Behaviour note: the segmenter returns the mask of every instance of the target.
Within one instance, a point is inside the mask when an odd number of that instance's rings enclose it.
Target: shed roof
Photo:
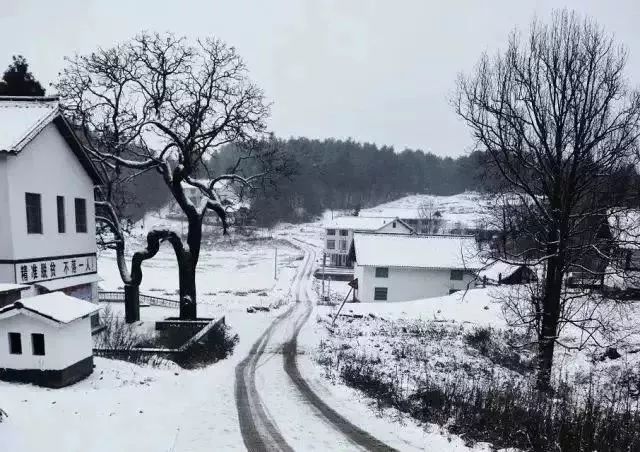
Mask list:
[[[474,238],[469,236],[450,236],[391,234],[377,234],[355,233],[354,238],[354,245],[357,265],[367,266],[402,267],[441,269],[462,269],[475,270],[481,267]]]
[[[507,278],[511,276],[519,269],[523,267],[528,267],[523,263],[511,263],[499,261],[496,261],[484,267],[479,273],[480,278],[486,276],[488,280],[497,281],[501,278],[503,279]]]
[[[22,97],[0,96],[0,153],[17,154],[48,125],[53,123],[78,159],[95,184],[99,185],[104,182],[68,123],[61,114],[57,97]]]
[[[31,286],[27,285],[18,284],[10,283],[0,283],[0,293],[4,293],[15,292],[25,290],[29,288]]]
[[[371,217],[349,216],[344,217],[338,217],[326,223],[324,228],[335,229],[350,229],[356,231],[376,231],[394,221],[400,221],[396,218],[388,217]],[[407,229],[411,229],[408,225]],[[404,222],[401,223],[406,226]]]
[[[100,310],[98,305],[67,295],[61,292],[50,293],[22,299],[0,309],[0,319],[11,317],[23,312],[23,311],[29,315],[36,315],[61,324],[67,324],[90,315]]]

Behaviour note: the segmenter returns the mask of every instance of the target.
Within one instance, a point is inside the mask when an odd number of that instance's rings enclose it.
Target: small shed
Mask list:
[[[90,317],[100,309],[98,305],[69,296],[61,292],[53,292],[16,301],[0,309],[0,379],[8,381],[16,381],[57,388],[72,384],[91,374],[93,370],[93,355]]]
[[[481,281],[485,281],[490,284],[502,284],[506,285],[523,284],[529,283],[538,280],[537,276],[534,270],[525,264],[521,263],[509,263],[500,261],[496,261],[487,266],[479,272],[479,277]]]

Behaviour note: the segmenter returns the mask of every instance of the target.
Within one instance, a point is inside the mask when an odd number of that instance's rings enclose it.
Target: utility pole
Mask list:
[[[277,263],[278,249],[276,245],[275,249],[274,260],[274,279],[277,280]]]
[[[326,265],[326,253],[323,253],[323,257],[322,276],[322,299],[324,302],[325,288],[325,279],[326,275],[325,271]]]

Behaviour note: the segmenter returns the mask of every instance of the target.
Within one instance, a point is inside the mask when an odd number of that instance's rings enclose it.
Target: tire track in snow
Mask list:
[[[272,323],[253,345],[247,357],[236,366],[235,397],[242,437],[245,445],[249,451],[280,451],[289,452],[294,450],[287,443],[264,406],[257,390],[255,382],[255,372],[258,362],[263,355],[264,351],[274,332],[284,320],[288,318],[298,305],[294,304],[275,319]],[[309,254],[305,252],[305,261],[299,269],[294,282],[299,285],[304,275],[305,268],[311,263]]]
[[[286,372],[305,399],[329,422],[353,442],[366,450],[375,451],[397,451],[350,422],[329,406],[319,397],[300,373],[297,363],[297,341],[300,331],[308,320],[313,310],[313,302],[304,289],[303,281],[312,277],[313,265],[309,265],[303,276],[299,281],[297,302],[305,302],[305,311],[301,319],[297,322],[293,335],[285,344],[283,349],[284,359],[284,368]],[[311,262],[315,262],[315,249],[311,247],[313,258]],[[305,242],[298,240],[308,246]]]

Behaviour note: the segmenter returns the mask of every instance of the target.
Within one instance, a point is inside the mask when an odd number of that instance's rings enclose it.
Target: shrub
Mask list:
[[[1,408],[0,409],[0,423],[2,423],[4,419],[8,417],[7,413]]]
[[[532,385],[526,384],[469,381],[453,377],[445,381],[425,375],[417,388],[412,390],[408,389],[397,375],[390,375],[374,360],[364,357],[350,356],[340,368],[340,376],[348,385],[360,390],[375,400],[379,407],[393,407],[421,421],[447,425],[450,431],[473,441],[491,442],[495,448],[515,447],[525,451],[542,452],[557,450],[564,452],[616,452],[640,450],[640,416],[638,402],[633,400],[629,392],[621,391],[605,398],[592,389],[585,394],[575,394],[568,384],[563,384],[565,390],[561,399],[536,391]]]
[[[487,327],[475,327],[472,332],[466,333],[463,337],[464,341],[470,346],[479,350],[481,354],[486,355],[488,352],[492,339],[492,332],[491,328]]]

